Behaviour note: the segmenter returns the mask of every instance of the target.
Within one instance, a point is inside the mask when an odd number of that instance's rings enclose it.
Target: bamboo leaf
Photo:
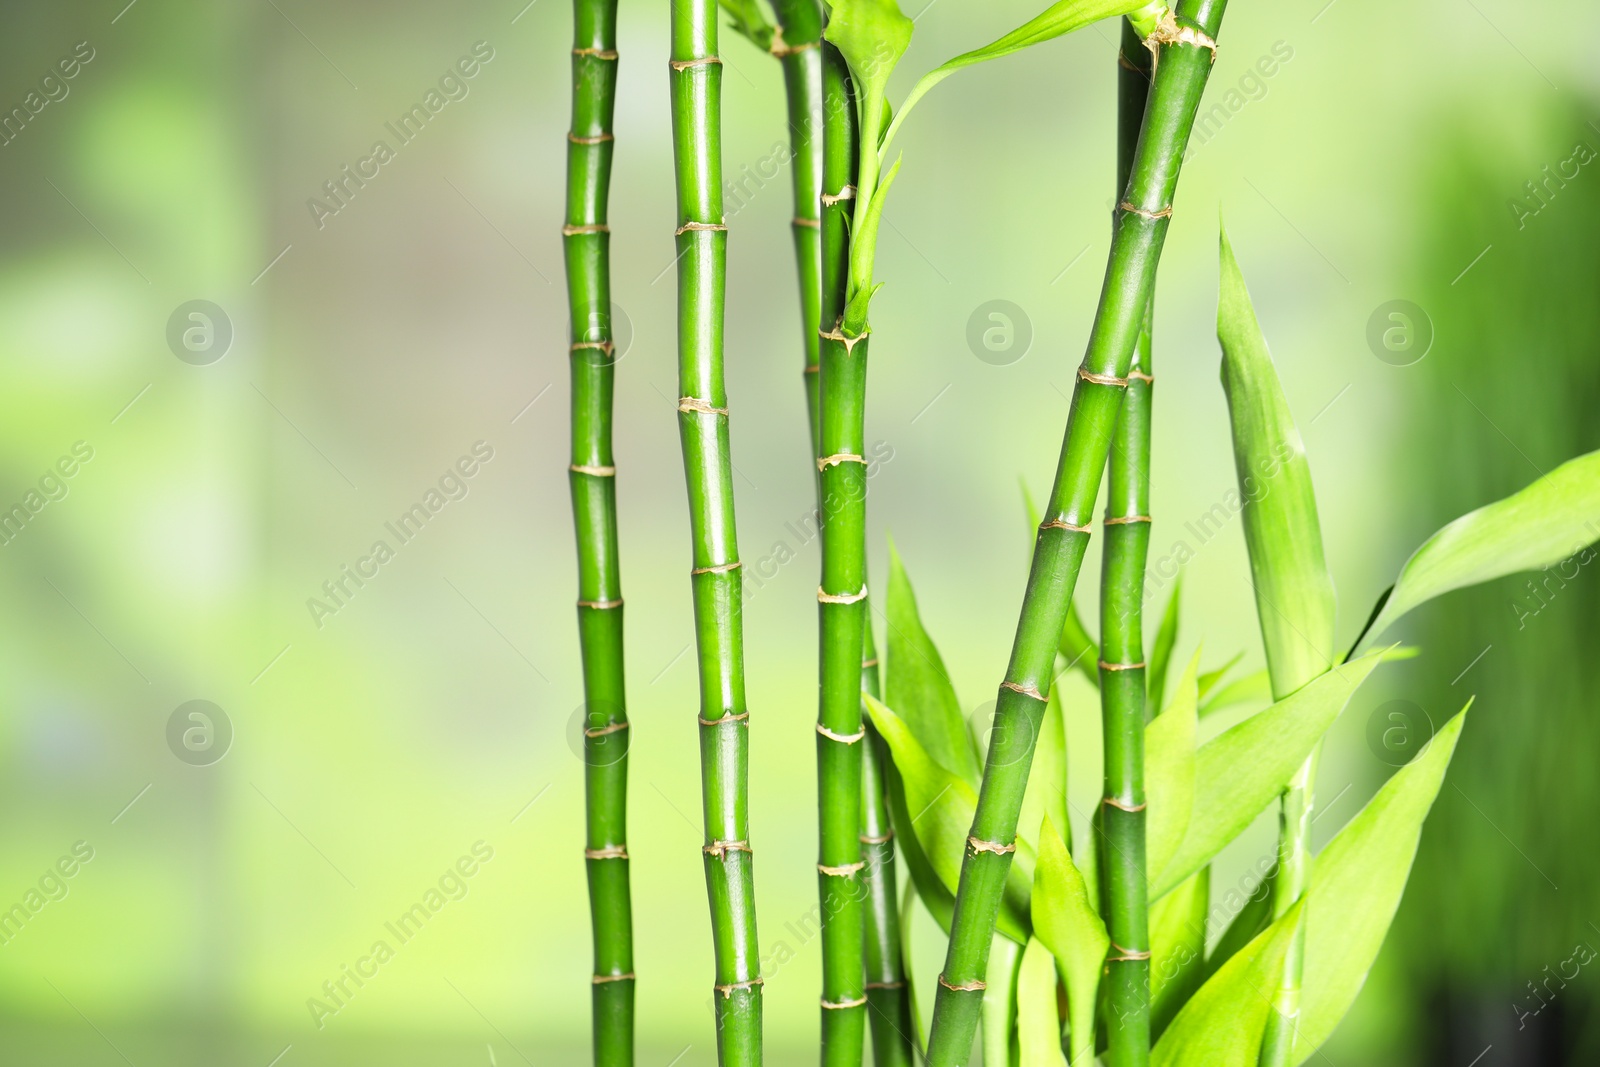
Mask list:
[[[1150,1059],[1152,1067],[1256,1067],[1263,1034],[1287,949],[1305,904],[1300,902],[1284,915],[1283,919],[1236,954],[1188,1001],[1157,1042]]]
[[[1271,686],[1268,672],[1263,669],[1230,682],[1205,699],[1200,708],[1199,715],[1203,719],[1223,710],[1245,703],[1263,703],[1271,701]]]
[[[1105,18],[1133,15],[1146,25],[1145,35],[1168,6],[1164,3],[1147,0],[1059,0],[1033,19],[983,47],[958,55],[922,77],[908,95],[887,137],[892,138],[895,129],[921,98],[938,83],[963,68],[1011,54],[1036,44],[1051,40]]]
[[[863,700],[873,723],[888,744],[902,792],[904,818],[895,823],[901,837],[914,837],[925,857],[928,870],[937,879],[933,886],[917,881],[918,891],[938,919],[947,900],[953,907],[953,894],[957,886],[969,831],[976,810],[977,793],[974,787],[933,760],[904,720],[879,701],[864,693]],[[997,929],[1020,945],[1029,935],[1028,902],[1034,870],[1033,850],[1019,840],[1007,882]],[[918,876],[917,865],[908,862],[914,881]],[[910,835],[902,832],[909,825]]]
[[[1363,636],[1363,641],[1375,640],[1394,622],[1419,605],[1444,593],[1518,572],[1541,569],[1575,556],[1580,566],[1594,559],[1593,545],[1600,536],[1600,450],[1566,462],[1518,492],[1458,518],[1429,537],[1405,563],[1393,589]]]
[[[1241,651],[1228,661],[1222,667],[1201,674],[1198,679],[1200,701],[1204,701],[1227,674],[1245,655]]]
[[[768,21],[756,0],[719,0],[719,5],[731,20],[730,25],[736,32],[745,37],[763,51],[769,51],[773,43],[774,31],[772,24]]]
[[[1206,974],[1205,951],[1209,903],[1210,868],[1204,868],[1150,908],[1151,963],[1150,980],[1152,1038],[1156,1039],[1200,986]]]
[[[1423,752],[1395,774],[1317,857],[1306,907],[1306,956],[1301,1014],[1297,1022],[1293,1063],[1305,1062],[1332,1033],[1355,1000],[1380,949],[1406,886],[1423,824],[1444,780],[1471,702],[1439,730]]]
[[[1232,920],[1207,959],[1205,972],[1207,979],[1232,957],[1268,928],[1273,920],[1273,888],[1276,884],[1277,868],[1273,861],[1265,876],[1236,902],[1225,896],[1217,902],[1219,907],[1233,906],[1237,909]],[[1231,889],[1229,894],[1239,894],[1238,889]]]
[[[1243,501],[1242,514],[1259,618],[1275,697],[1284,697],[1327,670],[1333,664],[1334,591],[1325,560],[1311,477],[1305,452],[1225,230],[1221,235],[1221,273],[1217,329],[1223,352],[1222,380],[1229,407],[1236,472]]]
[[[1378,651],[1330,671],[1264,711],[1244,721],[1201,746],[1197,753],[1194,800],[1188,828],[1179,849],[1150,887],[1150,899],[1157,900],[1210,861],[1269,805],[1306,759],[1353,694],[1384,656]]]
[[[1023,952],[1017,983],[1017,1005],[1018,1067],[1066,1067],[1066,1061],[1062,1053],[1062,1033],[1056,998],[1057,970],[1055,961],[1049,949],[1035,937],[1029,940]]]
[[[1158,709],[1163,707],[1166,680],[1179,629],[1179,617],[1183,575],[1180,570],[1168,600],[1156,634],[1147,677],[1149,706]],[[1206,688],[1202,679],[1202,696]]]
[[[901,160],[897,158],[873,193],[865,214],[861,217],[859,229],[853,240],[853,248],[875,249],[882,214],[887,195],[900,169]],[[870,301],[883,284],[867,285],[857,290],[849,302],[842,316],[841,329],[847,336],[856,337],[865,332]],[[870,271],[863,269],[863,275],[870,278]]]
[[[939,652],[922,625],[912,585],[891,539],[889,577],[885,608],[887,619],[887,643],[886,702],[896,710],[926,753],[938,764],[975,787],[981,777],[981,769],[971,743],[960,705]]]
[[[1032,918],[1036,935],[1053,954],[1067,985],[1071,1034],[1072,1064],[1076,1067],[1091,1067],[1094,1059],[1094,1026],[1097,990],[1110,941],[1103,922],[1090,901],[1087,886],[1054,825],[1047,818],[1040,826],[1038,859],[1034,875]]]
[[[913,22],[903,14],[895,0],[832,0],[824,37],[837,48],[845,60],[856,82],[859,99],[882,99],[890,75],[909,45],[913,29]]]
[[[1196,764],[1197,686],[1196,675],[1200,654],[1197,650],[1181,675],[1171,705],[1145,727],[1147,816],[1147,860],[1150,870],[1161,871],[1175,854],[1188,828],[1194,799]]]

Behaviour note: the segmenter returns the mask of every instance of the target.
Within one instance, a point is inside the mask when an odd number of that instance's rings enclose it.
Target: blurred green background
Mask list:
[[[562,3],[93,2],[0,8],[0,193],[0,512],[24,511],[0,537],[0,904],[26,916],[0,928],[0,1060],[28,1064],[544,1064],[585,1062],[589,998],[572,540],[566,483],[565,310],[559,253],[571,14]],[[1596,446],[1600,212],[1600,139],[1595,8],[1553,2],[1236,2],[1181,189],[1158,292],[1154,561],[1188,546],[1183,660],[1204,635],[1207,662],[1260,655],[1237,522],[1202,540],[1190,529],[1233,485],[1214,331],[1216,219],[1223,210],[1312,458],[1347,640],[1414,544],[1440,523]],[[1028,545],[1018,483],[1046,487],[1107,252],[1113,168],[1113,27],[1103,25],[945,83],[901,135],[905,157],[880,246],[868,437],[890,451],[871,486],[874,572],[892,531],[962,698],[974,712],[993,698],[1013,629]],[[1438,722],[1481,694],[1388,949],[1326,1062],[1382,1065],[1600,1062],[1595,971],[1543,985],[1581,943],[1600,946],[1594,649],[1600,600],[1587,569],[1533,600],[1523,578],[1443,601],[1406,627],[1426,655],[1379,677],[1346,711],[1323,765],[1324,841],[1390,771],[1367,728],[1396,699]],[[617,379],[619,484],[633,738],[631,799],[641,1065],[711,1065],[710,950],[701,866],[685,502],[676,435],[666,5],[623,2],[613,211],[614,294],[631,336]],[[812,1062],[820,953],[801,926],[813,903],[814,544],[796,532],[811,508],[778,65],[725,33],[725,173],[745,190],[730,203],[729,372],[743,557],[763,578],[746,611],[761,943],[795,952],[766,982],[772,1061]],[[936,1],[925,8],[897,83],[1032,16],[1039,3]],[[1021,308],[1028,338],[996,366],[968,346],[968,320],[991,299]],[[1379,359],[1368,322],[1395,299],[1420,306],[1429,344]],[[386,129],[472,54],[480,66],[408,144]],[[1072,687],[1074,795],[1098,789],[1092,704]],[[333,1015],[307,1005],[384,939],[397,949]],[[323,190],[383,139],[394,155],[338,204]],[[220,307],[186,362],[168,338],[196,299]],[[1270,816],[1222,857],[1218,887],[1271,847]],[[452,499],[404,545],[385,529],[433,489]],[[334,601],[323,591],[383,538],[395,557]],[[215,704],[197,755],[169,727],[180,705]],[[445,902],[405,945],[385,930],[432,888]],[[931,977],[937,948],[921,915],[914,969]],[[473,447],[491,456],[469,480],[440,480]],[[471,878],[442,877],[477,848]]]

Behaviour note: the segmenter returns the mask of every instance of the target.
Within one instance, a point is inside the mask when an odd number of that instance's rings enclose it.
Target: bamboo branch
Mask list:
[[[606,228],[617,61],[615,34],[616,0],[574,0],[573,82],[564,242],[569,294],[572,437],[570,476],[579,569],[578,619],[585,699],[586,864],[594,951],[592,994],[593,1059],[596,1067],[632,1067],[634,1049],[634,994],[631,901],[626,835],[627,756],[630,733],[625,709],[622,596],[620,587],[612,428],[614,353],[610,307],[609,234]]]
[[[1011,859],[1020,807],[1046,703],[1054,657],[1088,541],[1092,513],[1127,378],[1153,288],[1160,251],[1170,219],[1182,158],[1214,56],[1214,41],[1227,0],[1183,0],[1175,18],[1166,18],[1150,39],[1157,49],[1156,72],[1127,189],[1116,211],[1112,246],[1100,303],[1074,393],[1054,487],[1036,544],[1010,662],[997,699],[995,728],[959,882],[946,961],[935,1004],[928,1059],[930,1067],[954,1067],[966,1061],[977,1024],[989,944]]]
[[[754,1067],[761,1062],[761,986],[747,802],[748,722],[743,669],[740,569],[736,537],[722,343],[727,233],[723,218],[720,122],[721,62],[717,55],[717,8],[715,0],[676,0],[671,7],[670,81],[679,226],[676,232],[678,263],[679,428],[689,494],[693,562],[692,583],[701,700],[699,718],[706,841],[703,856],[713,930],[718,1051],[722,1067]]]
[[[1107,1062],[1113,1067],[1145,1067],[1150,1051],[1150,948],[1147,892],[1144,733],[1147,709],[1142,624],[1144,578],[1150,532],[1149,469],[1151,438],[1151,361],[1150,304],[1146,305],[1110,452],[1107,511],[1105,516],[1101,601],[1102,656],[1100,670],[1104,749],[1104,788],[1100,868],[1104,882],[1102,897],[1111,945],[1106,968]],[[1124,19],[1118,61],[1118,191],[1127,189],[1148,98],[1153,57],[1128,20]]]

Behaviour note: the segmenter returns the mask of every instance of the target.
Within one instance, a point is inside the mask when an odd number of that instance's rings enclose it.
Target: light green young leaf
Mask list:
[[[882,284],[870,284],[872,275],[871,268],[885,200],[900,169],[901,161],[898,157],[872,193],[864,215],[857,216],[855,220],[856,232],[852,240],[852,286],[858,285],[842,316],[841,329],[846,336],[854,337],[863,335],[867,324],[869,303]]]
[[[1206,700],[1210,694],[1227,674],[1243,658],[1244,652],[1238,652],[1221,667],[1201,674],[1198,679],[1199,697],[1202,702]]]
[[[921,746],[934,761],[974,787],[981,780],[981,768],[968,736],[965,720],[940,654],[921,623],[913,588],[892,540],[890,541],[889,575],[885,607],[887,618],[886,703],[900,715]]]
[[[1393,775],[1368,804],[1338,834],[1316,858],[1306,908],[1306,957],[1302,1009],[1296,1030],[1293,1063],[1303,1063],[1331,1035],[1356,998],[1379,951],[1403,893],[1415,855],[1422,826],[1439,791],[1457,743],[1467,712],[1465,708],[1441,728],[1422,753]]]
[[[1333,669],[1264,711],[1249,718],[1202,745],[1197,754],[1194,801],[1188,828],[1174,857],[1151,883],[1150,900],[1157,900],[1206,864],[1256,818],[1279,793],[1306,759],[1353,694],[1382,659],[1382,653],[1373,653]]]
[[[1256,1067],[1272,999],[1262,991],[1276,988],[1285,955],[1304,906],[1304,901],[1296,904],[1281,920],[1234,956],[1186,1003],[1152,1050],[1151,1067]]]
[[[1398,580],[1364,635],[1363,641],[1374,641],[1395,621],[1425,601],[1454,590],[1518,572],[1546,568],[1574,556],[1581,565],[1594,559],[1593,545],[1600,537],[1600,450],[1573,458],[1514,494],[1462,516],[1439,530],[1420,546],[1402,568]]]
[[[902,104],[900,115],[890,129],[886,143],[916,103],[937,84],[957,71],[969,66],[1008,55],[1033,45],[1059,37],[1104,18],[1143,13],[1150,24],[1167,8],[1165,3],[1153,3],[1148,0],[1059,0],[1033,19],[985,46],[959,55],[922,77]]]
[[[1061,1048],[1062,1033],[1056,998],[1057,970],[1055,961],[1049,949],[1035,937],[1030,939],[1023,952],[1017,985],[1017,1031],[1019,1052],[1018,1067],[1067,1067]]]
[[[1163,707],[1167,675],[1178,634],[1183,574],[1180,570],[1167,603],[1155,639],[1147,676],[1149,706],[1158,710]],[[1202,696],[1205,690],[1202,680]]]
[[[1196,766],[1197,672],[1200,653],[1197,649],[1179,679],[1171,705],[1145,727],[1147,816],[1147,869],[1160,873],[1172,858],[1183,840],[1190,821],[1194,797]]]
[[[1017,987],[1022,948],[997,932],[992,937],[981,1007],[981,1033],[983,1062],[1009,1065],[1013,1062],[1011,1036],[1017,1016]]]
[[[754,0],[719,0],[719,6],[730,16],[732,28],[764,51],[770,50],[774,39],[774,27],[766,18],[759,4]]]
[[[907,765],[928,764],[941,771],[923,750],[919,761],[919,747],[913,737],[909,744],[902,741],[903,757],[895,754],[891,742],[891,760],[885,774],[885,795],[896,836],[896,852],[910,873],[910,883],[940,926],[948,933],[953,913],[954,896],[935,869],[919,837],[920,826],[930,817],[924,812],[919,819],[916,815],[922,808],[913,808],[907,798],[908,787],[900,769],[902,758]],[[866,696],[868,712],[882,733],[872,709],[873,699]],[[909,728],[895,715],[900,730],[910,735]],[[918,795],[927,792],[919,774]]]
[[[908,47],[914,29],[912,20],[904,15],[895,0],[831,0],[825,38],[837,48],[848,65],[860,99],[877,101],[883,99],[889,77]]]
[[[1073,1067],[1092,1067],[1094,1058],[1096,998],[1101,971],[1110,942],[1103,922],[1089,899],[1087,886],[1054,825],[1047,818],[1040,826],[1038,860],[1035,868],[1032,901],[1032,918],[1035,934],[1053,954],[1067,985]]]
[[[1210,870],[1207,866],[1151,907],[1149,916],[1151,953],[1150,987],[1152,1039],[1156,1039],[1200,986],[1205,976],[1205,950],[1209,901]]]
[[[1200,718],[1204,719],[1220,711],[1245,703],[1267,703],[1271,701],[1271,686],[1268,671],[1262,669],[1228,683],[1206,698],[1200,708]]]
[[[914,837],[942,891],[918,882],[918,891],[938,919],[945,899],[953,900],[977,802],[976,789],[934,761],[916,738],[907,723],[881,702],[864,693],[862,698],[873,723],[890,748],[895,774],[902,790],[904,819],[892,811],[898,833],[897,843],[905,851],[905,837]],[[1034,870],[1034,851],[1020,840],[1008,876],[998,924],[999,931],[1021,945],[1029,935],[1028,902]],[[907,861],[914,879],[918,876],[917,866]],[[902,832],[908,823],[911,834]]]
[[[1311,476],[1302,441],[1281,386],[1225,230],[1220,236],[1221,270],[1217,331],[1223,352],[1222,381],[1229,405],[1236,473],[1243,502],[1242,516],[1257,606],[1274,696],[1282,699],[1332,666],[1335,594],[1324,556]]]

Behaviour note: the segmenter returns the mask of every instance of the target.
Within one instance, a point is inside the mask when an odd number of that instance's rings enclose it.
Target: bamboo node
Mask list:
[[[609,975],[596,975],[592,976],[592,984],[596,985],[620,981],[632,981],[636,980],[636,975],[632,972]]]
[[[866,864],[859,862],[840,866],[829,866],[821,864],[816,865],[818,872],[824,875],[832,877],[851,877],[862,869]]]
[[[864,729],[852,734],[839,734],[827,728],[819,722],[815,727],[819,734],[837,742],[848,745],[856,743],[865,737]]]
[[[1004,844],[985,840],[969,835],[968,844],[975,853],[987,852],[999,855],[1003,855],[1016,852],[1015,842]]]
[[[820,221],[816,219],[806,218],[797,216],[792,219],[793,226],[820,230]]]
[[[953,992],[964,992],[981,991],[986,989],[986,982],[976,979],[956,985],[951,984],[942,973],[938,977],[938,984]]]
[[[1118,387],[1126,387],[1129,379],[1112,375],[1098,374],[1090,371],[1081,365],[1077,373],[1080,379],[1093,384],[1108,385]]]
[[[577,601],[577,606],[581,608],[587,608],[599,610],[608,610],[623,607],[623,600],[619,598],[614,600],[593,601],[581,600]]]
[[[579,145],[595,145],[614,141],[614,135],[608,132],[592,136],[581,136],[568,132],[568,142]]]
[[[703,847],[703,854],[714,856],[724,860],[728,852],[743,852],[752,855],[752,851],[748,842],[743,840],[727,841],[718,840],[709,845]]]
[[[574,464],[569,467],[570,472],[599,477],[614,477],[617,469],[613,466],[591,466]]]
[[[1000,687],[1044,703],[1047,699],[1033,683],[1017,683],[1005,680]]]
[[[1107,955],[1107,962],[1143,961],[1151,959],[1151,952],[1147,950],[1135,950],[1122,947],[1114,942],[1109,942],[1113,953]]]
[[[758,977],[746,981],[714,986],[715,992],[719,993],[726,999],[730,999],[733,993],[738,990],[747,989],[761,986],[765,983],[762,978]]]
[[[619,59],[617,51],[598,48],[586,48],[574,48],[571,53],[575,56],[592,58],[611,61]]]
[[[562,227],[563,236],[568,237],[588,234],[609,233],[609,226],[605,224],[591,224],[575,225],[569,224]]]
[[[870,845],[879,845],[889,843],[893,838],[893,834],[892,829],[887,831],[881,836],[860,835],[859,840],[861,844]]]
[[[1092,533],[1092,527],[1085,525],[1075,525],[1063,520],[1054,520],[1040,524],[1039,529],[1042,531],[1056,529],[1081,533]]]
[[[866,465],[867,462],[863,456],[850,453],[838,453],[822,458],[816,461],[819,472],[824,471],[827,467],[842,464],[848,462]]]
[[[1138,215],[1144,218],[1153,220],[1170,218],[1174,212],[1171,205],[1155,211],[1150,211],[1136,206],[1128,201],[1124,201],[1119,204],[1119,210]]]
[[[699,232],[726,232],[728,228],[725,224],[715,223],[689,222],[681,226],[674,232],[674,236],[680,236],[686,233]]]
[[[814,49],[820,47],[820,41],[809,41],[792,44],[783,43],[781,39],[781,26],[775,35],[773,44],[769,50],[770,54],[780,59],[798,53]]]
[[[820,373],[820,365],[812,364],[813,365],[808,365],[803,368],[803,374],[807,375]]]
[[[879,666],[879,661],[876,657],[871,659],[864,660],[861,665],[863,669]]]
[[[870,334],[870,330],[853,337],[845,334],[840,330],[836,328],[830,331],[819,331],[819,339],[843,344],[847,356],[851,355],[856,344],[863,340]]]
[[[727,573],[742,567],[742,562],[738,561],[734,562],[691,569],[691,576],[707,574]]]
[[[905,988],[906,982],[902,980],[898,981],[884,982],[868,982],[864,984],[864,989],[869,991],[874,990],[881,990]]]
[[[716,726],[731,723],[737,723],[748,726],[749,711],[727,714],[715,719],[707,719],[703,717],[698,717],[698,721],[701,726]]]
[[[629,859],[625,846],[616,845],[598,849],[586,849],[584,853],[586,859],[600,860],[615,859]]]
[[[1130,371],[1128,377],[1130,381],[1135,380],[1141,380],[1148,384],[1153,385],[1155,381],[1155,377],[1140,370],[1136,369]]]
[[[680,72],[698,67],[721,66],[723,61],[718,56],[708,56],[688,60],[676,61],[670,61],[670,66],[673,71]]]
[[[1142,661],[1133,663],[1111,663],[1102,659],[1097,663],[1101,669],[1113,672],[1140,669],[1146,668],[1146,663]]]
[[[698,413],[725,416],[729,415],[728,409],[715,407],[707,401],[691,397],[681,397],[678,402],[678,410],[682,413]]]
[[[584,341],[572,343],[568,348],[573,351],[592,349],[603,351],[610,355],[614,350],[614,344],[610,341]]]
[[[844,185],[837,194],[823,194],[820,199],[823,206],[833,206],[843,201],[855,199],[857,188],[853,185]]]
[[[1146,40],[1146,44],[1153,49],[1162,45],[1188,45],[1208,49],[1212,55],[1212,62],[1215,62],[1217,46],[1214,40],[1196,27],[1189,25],[1179,25],[1169,12],[1158,24],[1156,28]]]
[[[868,597],[868,589],[864,585],[858,592],[850,594],[828,594],[819,585],[817,593],[819,603],[842,605],[854,604]]]
[[[630,728],[630,723],[624,721],[608,724],[602,727],[586,728],[583,732],[586,737],[599,737],[622,731]]]
[[[830,1002],[825,997],[820,1001],[821,1007],[825,1010],[839,1010],[850,1009],[864,1006],[867,1002],[865,996],[855,999],[838,1002]]]
[[[1142,803],[1135,805],[1131,805],[1124,802],[1119,798],[1107,796],[1103,800],[1103,804],[1113,807],[1125,812],[1134,813],[1140,812],[1146,810],[1147,805]]]
[[[1150,523],[1154,521],[1149,515],[1135,515],[1133,516],[1109,517],[1104,519],[1104,525],[1117,525],[1141,523]]]

